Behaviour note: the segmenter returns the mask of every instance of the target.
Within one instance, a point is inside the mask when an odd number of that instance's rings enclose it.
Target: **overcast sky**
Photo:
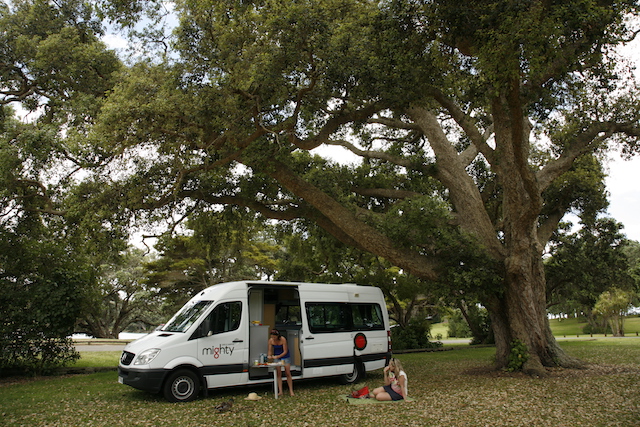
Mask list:
[[[609,176],[606,181],[607,187],[610,194],[610,205],[607,214],[625,226],[624,232],[629,239],[640,241],[640,186],[638,182],[640,175],[640,158],[637,157],[630,161],[625,161],[618,159],[611,163],[610,168]]]
[[[612,162],[609,165],[609,175],[606,181],[607,188],[610,194],[610,205],[608,211],[608,215],[624,225],[625,229],[624,231],[628,238],[636,241],[640,241],[640,183],[638,182],[640,177],[640,154],[630,161],[621,160],[619,155],[611,155]],[[622,53],[630,58],[640,67],[640,39],[636,39],[635,41],[629,44],[622,49]],[[636,68],[635,72],[636,80],[640,83],[640,70]]]

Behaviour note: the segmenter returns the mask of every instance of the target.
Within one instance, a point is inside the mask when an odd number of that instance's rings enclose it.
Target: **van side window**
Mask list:
[[[353,323],[353,329],[357,331],[370,330],[384,330],[384,324],[381,307],[377,304],[351,304]]]
[[[310,330],[312,332],[322,332],[345,331],[351,329],[350,324],[349,308],[347,304],[341,303],[307,303],[306,306]]]
[[[276,325],[288,326],[293,325],[301,325],[301,318],[300,316],[301,310],[299,305],[282,305],[277,308],[276,317]]]
[[[236,302],[222,303],[215,307],[213,311],[207,316],[191,338],[192,339],[203,337],[236,330],[239,328],[242,314],[242,302]]]
[[[341,331],[349,331],[384,330],[384,322],[380,305],[371,303],[367,304],[343,303],[305,303],[310,332],[317,333]]]

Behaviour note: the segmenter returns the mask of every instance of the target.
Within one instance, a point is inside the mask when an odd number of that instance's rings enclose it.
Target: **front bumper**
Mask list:
[[[156,393],[161,391],[163,382],[166,375],[167,371],[163,369],[153,370],[137,370],[118,367],[118,381],[123,384],[142,390]]]

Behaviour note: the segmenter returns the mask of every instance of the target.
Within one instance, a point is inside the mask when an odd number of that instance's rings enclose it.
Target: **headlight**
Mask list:
[[[137,356],[134,362],[134,365],[144,365],[148,364],[160,353],[160,349],[155,348],[153,349],[149,349],[144,351]]]

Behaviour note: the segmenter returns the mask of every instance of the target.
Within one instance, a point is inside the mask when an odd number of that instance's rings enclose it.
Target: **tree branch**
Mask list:
[[[385,258],[394,264],[421,278],[432,280],[436,278],[436,260],[396,246],[393,241],[372,227],[357,219],[356,215],[320,189],[298,177],[292,170],[282,163],[274,159],[269,159],[266,170],[268,174],[291,192],[315,208],[321,215],[319,224],[334,235],[338,234],[356,243],[359,248]]]
[[[372,103],[361,109],[332,116],[314,137],[302,140],[293,132],[290,133],[290,142],[300,149],[307,150],[311,150],[319,146],[324,143],[328,143],[332,135],[342,126],[348,123],[364,121],[380,109],[381,105],[377,103]]]
[[[574,140],[558,159],[550,161],[547,165],[537,172],[537,179],[542,192],[556,179],[571,168],[575,159],[599,146],[607,139],[616,133],[623,133],[629,136],[636,137],[640,137],[640,128],[630,123],[600,122],[594,122],[580,134],[576,136]]]
[[[494,151],[486,142],[485,134],[480,132],[474,120],[460,109],[458,105],[453,100],[446,96],[443,92],[436,88],[431,88],[430,93],[433,98],[443,107],[445,108],[456,122],[463,130],[472,143],[483,155],[489,163],[494,164]]]
[[[354,187],[353,191],[357,194],[369,197],[376,197],[392,199],[404,199],[417,197],[421,197],[423,195],[416,192],[404,190],[383,188],[362,188]]]

